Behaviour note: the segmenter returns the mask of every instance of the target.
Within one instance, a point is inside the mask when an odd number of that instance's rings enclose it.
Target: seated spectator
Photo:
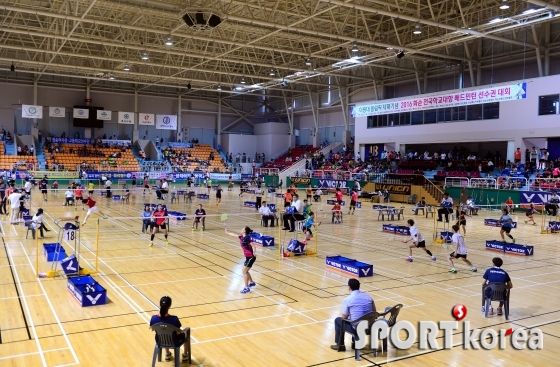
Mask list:
[[[342,215],[341,205],[337,202],[336,202],[332,209],[332,212],[335,225],[336,224],[341,223],[341,219]]]
[[[323,193],[321,189],[319,187],[315,192],[315,194],[313,196],[314,201],[317,202],[318,202],[321,197],[321,196]]]
[[[475,206],[474,199],[473,201],[472,197],[468,197],[467,201],[466,202],[467,209],[469,209],[473,216],[474,215],[478,215],[478,211],[479,209]]]
[[[259,211],[262,215],[263,226],[268,228],[268,222],[271,221],[271,223],[270,227],[275,227],[275,216],[274,214],[267,205],[266,201],[262,201],[262,205],[259,209]]]
[[[344,342],[339,345],[340,340],[344,341],[344,335],[346,331],[355,335],[354,339],[358,340],[356,334],[355,325],[345,324],[345,330],[341,328],[343,319],[352,321],[360,318],[369,313],[376,311],[375,302],[369,294],[360,291],[360,283],[357,279],[351,278],[348,283],[350,294],[343,302],[342,313],[341,317],[337,317],[334,322],[335,326],[335,344],[331,346],[331,348],[340,352],[346,350]]]
[[[204,209],[202,208],[202,204],[198,204],[198,208],[195,212],[195,215],[193,219],[192,226],[192,230],[195,230],[195,224],[197,229],[198,229],[198,225],[201,221],[202,223],[201,231],[205,229],[205,218],[206,214]]]
[[[182,325],[177,316],[173,316],[168,313],[170,306],[171,308],[172,300],[169,296],[165,296],[160,299],[160,311],[158,315],[153,315],[150,321],[150,326],[159,323],[164,323],[172,325],[180,329]],[[174,345],[178,346],[185,342],[186,336],[185,329],[183,329],[183,332],[179,333],[180,332],[175,333],[172,337]],[[182,357],[182,362],[184,363],[188,362],[188,343],[183,344],[184,350]],[[166,348],[165,361],[170,362],[172,359],[172,354],[168,348]],[[158,338],[156,334],[156,343],[158,342]]]
[[[418,208],[425,208],[426,206],[425,196],[424,198],[423,196],[419,202],[415,204],[414,208],[412,209],[414,213],[414,215],[417,215],[418,213]]]

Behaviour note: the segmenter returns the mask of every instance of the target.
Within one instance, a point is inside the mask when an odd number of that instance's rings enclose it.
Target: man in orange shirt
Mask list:
[[[510,213],[513,213],[514,211],[514,203],[512,199],[510,198],[512,197],[508,197],[508,198],[505,203],[508,208]]]
[[[292,196],[291,189],[288,189],[286,193],[284,195],[284,206],[285,208],[291,206],[292,198]]]
[[[514,152],[514,159],[515,163],[520,163],[521,161],[521,157],[522,151],[521,153],[520,148],[516,148],[518,149]]]
[[[333,207],[332,210],[334,223],[337,224],[337,223],[341,223],[341,219],[342,213],[340,205],[338,201]]]

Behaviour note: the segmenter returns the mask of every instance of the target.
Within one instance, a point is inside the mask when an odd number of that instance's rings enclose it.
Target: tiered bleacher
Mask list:
[[[58,170],[75,171],[81,169],[96,171],[140,171],[140,166],[138,161],[134,156],[130,145],[126,146],[111,146],[107,144],[86,145],[82,144],[55,144],[47,143],[45,146],[46,165],[45,169],[50,170]]]
[[[0,142],[0,169],[5,170],[10,170],[14,168],[18,170],[33,170],[37,161],[35,155],[19,155],[15,156],[9,155],[4,155],[5,147],[3,142]]]
[[[308,156],[321,149],[308,145],[303,146],[299,146],[289,149],[288,152],[279,157],[275,159],[265,163],[261,168],[277,168],[281,170],[289,167],[300,160],[305,158],[307,154]]]
[[[228,172],[228,167],[221,157],[218,151],[214,149],[209,145],[205,144],[195,144],[193,148],[163,148],[162,153],[164,157],[171,165],[174,172],[182,172],[205,171],[217,173],[221,173]]]

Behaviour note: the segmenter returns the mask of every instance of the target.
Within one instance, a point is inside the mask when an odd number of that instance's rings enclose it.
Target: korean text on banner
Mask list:
[[[121,124],[129,124],[133,125],[135,121],[134,114],[134,112],[120,112],[119,110],[118,115],[118,123]]]
[[[175,115],[157,115],[156,118],[156,129],[176,130],[177,128],[177,116]]]
[[[139,119],[138,124],[141,125],[155,125],[155,114],[139,113],[138,118]]]
[[[63,107],[49,107],[49,117],[65,117],[65,108]]]
[[[30,105],[22,105],[22,118],[37,118],[42,119],[43,115],[43,108],[42,106]]]
[[[73,111],[73,116],[74,118],[85,119],[89,119],[89,109],[78,108],[74,108]]]

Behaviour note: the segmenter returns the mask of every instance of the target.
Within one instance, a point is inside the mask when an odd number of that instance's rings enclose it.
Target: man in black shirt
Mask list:
[[[202,222],[201,230],[202,232],[205,228],[205,219],[206,213],[204,209],[202,208],[202,204],[198,204],[198,208],[195,212],[195,217],[193,218],[192,227],[193,232],[195,230],[195,226],[196,224],[196,229],[198,229],[198,223]]]

